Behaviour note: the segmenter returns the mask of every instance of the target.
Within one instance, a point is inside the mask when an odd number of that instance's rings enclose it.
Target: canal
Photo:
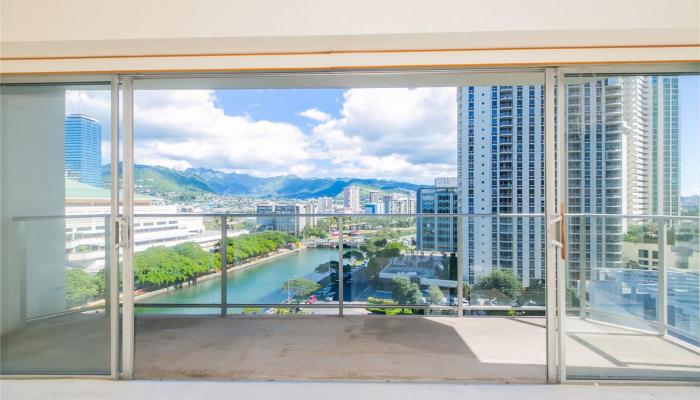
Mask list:
[[[321,280],[326,274],[315,273],[315,269],[319,264],[338,259],[338,251],[333,249],[323,249],[309,248],[298,252],[258,264],[245,269],[229,272],[227,280],[227,295],[229,303],[280,303],[287,300],[287,292],[281,290],[281,286],[286,280],[294,278],[305,278],[315,281]],[[192,304],[213,303],[220,303],[220,279],[204,280],[196,285],[170,291],[139,301],[139,304],[156,303]],[[216,313],[220,309],[182,308],[146,308],[140,307],[135,310],[140,314],[147,313],[172,314],[207,314]]]

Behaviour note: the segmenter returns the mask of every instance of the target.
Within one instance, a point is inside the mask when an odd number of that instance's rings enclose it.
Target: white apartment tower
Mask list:
[[[568,213],[645,215],[656,214],[674,215],[679,213],[679,142],[678,77],[635,76],[610,78],[585,83],[568,85],[566,93],[567,127]],[[620,268],[624,267],[622,240],[629,225],[652,221],[614,217],[584,217],[570,217],[569,228],[569,280],[575,282],[584,277],[589,278],[596,268]]]
[[[353,213],[357,213],[361,212],[360,201],[360,192],[359,187],[352,185],[347,187],[343,190],[343,194],[344,208],[352,212]]]
[[[544,245],[545,229],[543,217],[481,217],[475,215],[538,213],[544,213],[544,95],[542,86],[493,86],[489,87],[461,87],[458,91],[458,187],[461,212],[475,217],[465,217],[461,228],[466,261],[464,275],[471,283],[495,269],[512,271],[523,283],[526,288],[534,280],[544,281]]]
[[[379,192],[377,191],[370,191],[369,194],[369,201],[367,202],[377,204],[379,203]]]

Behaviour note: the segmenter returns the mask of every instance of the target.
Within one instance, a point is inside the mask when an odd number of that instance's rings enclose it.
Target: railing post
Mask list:
[[[23,328],[26,323],[27,317],[27,243],[26,233],[27,227],[27,221],[15,221],[14,247],[17,249],[16,258],[16,263],[19,267],[19,283],[18,287],[19,295],[19,328]]]
[[[587,222],[582,218],[578,218],[583,222],[579,225],[581,230],[579,237],[580,248],[579,255],[580,253],[579,284],[580,284],[579,291],[579,314],[580,318],[587,318],[587,274],[589,269],[587,257],[586,256],[588,252],[588,248],[586,239],[588,234],[587,231]],[[593,226],[591,219],[589,218],[589,224]],[[593,271],[591,266],[590,270],[592,275]]]
[[[221,293],[221,316],[223,317],[227,315],[227,263],[227,218],[225,215],[221,217],[221,232],[220,251],[221,265],[220,269],[221,275],[220,281]]]
[[[462,234],[464,231],[462,214],[457,217],[458,232],[457,237],[457,310],[458,318],[463,317],[464,308],[463,303],[464,294],[463,289],[464,285],[463,280],[463,265],[465,261],[464,254],[464,246],[463,242],[464,238]]]
[[[658,265],[657,269],[658,273],[658,292],[657,296],[658,324],[658,332],[660,336],[665,336],[667,333],[667,281],[665,259],[666,233],[665,217],[661,216],[657,218],[657,228],[659,245],[658,252]],[[652,256],[650,260],[654,260]]]
[[[338,255],[339,259],[338,272],[338,286],[339,308],[339,316],[343,317],[344,311],[343,307],[344,303],[344,278],[343,257],[344,253],[343,244],[343,233],[344,217],[338,217],[338,228],[339,232],[338,239]]]

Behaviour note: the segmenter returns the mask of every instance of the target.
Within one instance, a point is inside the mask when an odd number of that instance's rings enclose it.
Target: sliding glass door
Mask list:
[[[330,74],[249,74],[194,77],[135,76],[132,95],[124,97],[125,118],[133,108],[133,131],[125,124],[124,184],[132,187],[131,259],[124,269],[125,303],[125,318],[134,319],[134,329],[124,324],[124,350],[135,357],[123,368],[142,378],[177,378],[195,370],[207,377],[270,379],[281,376],[312,379],[339,378],[353,374],[361,380],[387,376],[406,380],[418,359],[429,363],[435,380],[547,382],[547,356],[554,354],[553,334],[548,337],[546,316],[553,308],[545,296],[549,280],[547,264],[546,170],[555,165],[544,157],[554,128],[546,97],[553,94],[554,80],[545,87],[543,69],[516,71],[432,71]],[[343,369],[342,355],[361,343],[366,346],[360,370]],[[301,371],[296,367],[306,354],[318,354],[328,361]],[[198,364],[211,349],[218,349],[219,363]],[[394,338],[397,345],[385,350],[378,336]],[[346,333],[330,344],[326,335],[339,329]],[[128,173],[127,155],[133,148],[133,169]],[[190,356],[174,360],[166,355],[174,352]],[[424,344],[419,348],[401,347],[414,341]],[[285,342],[298,351],[283,352]],[[387,325],[382,329],[369,329],[374,323]],[[385,362],[367,362],[377,356]]]
[[[110,148],[117,146],[114,108],[116,85],[108,82],[34,85],[5,85],[1,86],[2,215],[1,322],[0,373],[5,374],[40,375],[49,374],[116,375],[118,339],[115,328],[117,311],[116,258],[113,236],[112,198],[117,196],[111,167],[117,160]]]
[[[567,379],[623,379],[700,380],[700,341],[699,306],[700,266],[698,200],[700,192],[700,164],[696,155],[700,153],[700,119],[698,115],[700,96],[699,75],[655,74],[596,75],[582,72],[570,75],[563,88],[565,155],[563,159],[567,249],[565,258],[566,308],[564,347]]]
[[[233,379],[409,379],[477,381],[550,382],[580,379],[699,380],[700,219],[698,215],[700,132],[700,81],[697,74],[640,73],[641,67],[618,74],[569,69],[240,74],[193,76],[122,76],[98,82],[3,85],[0,154],[2,230],[0,374],[107,375],[125,378],[183,378],[197,376]]]

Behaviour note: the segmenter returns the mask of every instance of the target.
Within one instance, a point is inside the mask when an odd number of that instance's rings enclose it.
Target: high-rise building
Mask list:
[[[461,211],[466,214],[544,213],[544,95],[542,86],[492,86],[488,87],[463,87],[458,90],[458,181]],[[466,260],[464,275],[471,283],[495,269],[512,271],[527,287],[532,280],[544,280],[544,248],[545,226],[542,217],[497,218],[485,217],[465,217],[461,228],[464,256]]]
[[[357,213],[361,212],[360,199],[360,192],[359,187],[352,185],[347,187],[343,191],[343,197],[344,205],[345,209],[353,213]]]
[[[316,204],[312,202],[307,202],[300,205],[300,214],[306,214],[309,216],[301,218],[303,224],[300,229],[300,231],[306,226],[315,226],[317,222],[317,218],[315,215],[318,209]]]
[[[650,110],[652,119],[651,124],[651,152],[652,202],[651,214],[673,215],[680,215],[680,196],[679,187],[680,179],[679,158],[679,133],[680,127],[679,104],[679,82],[678,77],[670,77],[655,76],[644,78],[651,87],[652,98]]]
[[[457,252],[458,229],[456,217],[431,217],[419,216],[417,220],[416,249],[422,251]],[[458,185],[457,178],[436,178],[434,187],[419,188],[416,195],[417,214],[458,214]]]
[[[368,203],[378,204],[379,202],[379,192],[377,191],[370,191],[369,194],[369,199]]]
[[[613,214],[679,214],[678,134],[679,130],[678,99],[678,77],[621,77],[566,85],[567,175],[566,203],[569,213]],[[540,213],[544,211],[543,95],[541,86],[464,87],[459,90],[458,180],[462,213],[473,214]],[[468,218],[462,226],[469,280],[473,282],[494,268],[512,270],[527,285],[531,279],[544,279],[544,223],[539,217],[516,218]],[[631,220],[614,216],[596,218],[571,217],[567,227],[569,246],[569,280],[578,281],[585,266],[590,268],[586,275],[589,279],[594,267],[623,268],[623,237]]]
[[[101,156],[101,145],[102,141],[101,128],[99,123],[96,119],[80,114],[72,114],[65,117],[65,144],[64,148],[65,156],[65,164],[66,176],[85,184],[103,187]]]
[[[678,79],[674,77],[637,77],[607,78],[593,82],[568,85],[566,94],[568,145],[568,201],[570,213],[650,215],[654,214],[675,215],[680,214],[678,184],[679,180],[678,155],[679,116],[678,111]],[[574,281],[590,277],[597,268],[623,268],[623,238],[630,225],[652,221],[609,216],[604,218],[572,217],[569,223],[569,280]]]

